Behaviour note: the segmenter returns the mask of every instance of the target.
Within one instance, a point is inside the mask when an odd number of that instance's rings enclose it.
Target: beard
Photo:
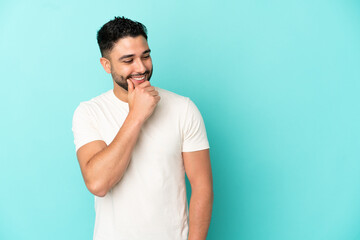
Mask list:
[[[112,71],[111,74],[113,79],[117,85],[121,87],[127,91],[128,91],[128,84],[126,80],[130,79],[132,75],[127,76],[125,77],[116,73]],[[147,81],[150,81],[152,74],[153,70],[153,66],[152,69],[150,71],[148,70],[141,74],[137,74],[140,75],[147,75]]]

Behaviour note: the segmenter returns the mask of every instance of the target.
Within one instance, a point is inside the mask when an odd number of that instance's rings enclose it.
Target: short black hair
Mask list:
[[[147,41],[147,29],[142,23],[135,21],[129,19],[124,17],[115,17],[114,19],[104,24],[101,28],[97,33],[97,40],[102,56],[104,56],[110,51],[111,51],[114,45],[119,39],[127,37],[136,37],[142,35]]]

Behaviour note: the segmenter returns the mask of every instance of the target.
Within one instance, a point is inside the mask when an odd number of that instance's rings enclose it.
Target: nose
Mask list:
[[[141,74],[145,72],[146,70],[146,68],[142,60],[140,59],[139,58],[136,62],[135,70],[136,72]]]

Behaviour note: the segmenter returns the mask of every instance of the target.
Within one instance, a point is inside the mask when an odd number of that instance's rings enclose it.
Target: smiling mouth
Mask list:
[[[143,75],[135,75],[130,77],[129,79],[138,83],[144,82],[146,78],[146,74],[141,74]]]

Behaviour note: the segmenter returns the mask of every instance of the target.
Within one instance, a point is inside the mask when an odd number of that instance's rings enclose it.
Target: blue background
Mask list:
[[[142,22],[147,26],[154,67],[152,84],[189,97],[196,103],[204,118],[211,146],[215,196],[212,222],[207,239],[282,240],[360,240],[360,94],[360,2],[353,0],[322,0],[194,1],[161,0],[157,1],[54,1],[50,0],[12,1],[8,0],[0,2],[1,145],[0,178],[0,239],[34,239],[38,240],[91,239],[94,225],[93,197],[85,188],[76,157],[71,128],[72,115],[78,104],[112,88],[111,76],[105,73],[99,62],[100,54],[96,41],[96,31],[114,16],[125,16]]]

